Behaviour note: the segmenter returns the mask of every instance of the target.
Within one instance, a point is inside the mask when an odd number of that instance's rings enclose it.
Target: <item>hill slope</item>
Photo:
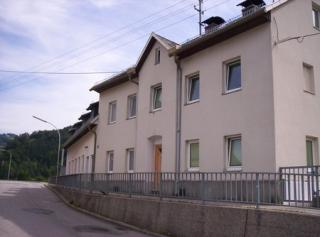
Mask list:
[[[55,175],[56,169],[57,152],[58,142],[58,136],[56,130],[50,130],[46,131],[38,131],[31,134],[26,133],[18,135],[6,134],[0,134],[0,143],[7,149],[11,151],[13,156],[11,170],[11,179],[28,180],[46,180],[50,176]],[[7,176],[9,161],[9,155],[5,152],[0,152],[0,179],[6,178]],[[68,136],[68,127],[60,130],[62,143],[63,144]]]

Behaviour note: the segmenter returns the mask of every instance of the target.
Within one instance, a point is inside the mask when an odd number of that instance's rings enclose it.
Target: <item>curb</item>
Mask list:
[[[49,185],[48,184],[44,184],[45,187],[52,192],[60,199],[69,207],[77,211],[94,217],[101,220],[108,222],[136,231],[153,236],[158,237],[169,237],[164,235],[163,235],[149,231],[145,229],[142,229],[138,227],[122,222],[111,219],[103,216],[86,210],[71,204],[67,199],[56,190]]]

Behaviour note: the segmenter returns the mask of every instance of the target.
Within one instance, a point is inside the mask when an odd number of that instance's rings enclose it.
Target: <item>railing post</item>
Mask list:
[[[160,171],[160,176],[159,187],[160,185],[159,190],[159,197],[161,201],[162,197],[162,174]]]
[[[319,204],[320,194],[319,179],[318,167],[313,167],[315,168],[314,175],[315,173],[316,185],[315,201],[315,204],[318,209],[320,207]]]
[[[259,173],[256,173],[256,208],[259,208],[260,202],[260,186]]]
[[[203,205],[204,203],[205,198],[204,195],[205,197],[204,189],[205,191],[204,184],[204,173],[201,173],[201,181],[200,190],[200,194],[202,202]]]
[[[132,195],[132,173],[129,173],[129,196],[131,199]]]
[[[110,184],[109,186],[110,181],[109,174],[108,172],[106,175],[106,186],[107,190],[106,190],[109,195],[109,190]]]
[[[82,176],[83,175],[79,174],[79,186],[80,192],[82,189]]]

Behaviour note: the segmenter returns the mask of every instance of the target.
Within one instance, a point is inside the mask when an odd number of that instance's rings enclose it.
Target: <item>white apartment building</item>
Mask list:
[[[96,128],[96,151],[92,151],[95,173],[116,172],[156,172],[263,171],[276,172],[281,166],[312,165],[319,165],[320,109],[320,0],[281,0],[267,6],[260,0],[246,0],[238,5],[242,8],[243,16],[227,23],[220,17],[213,17],[206,20],[206,33],[186,43],[180,45],[156,34],[152,33],[135,66],[107,80],[95,85],[90,89],[99,93],[99,115]]]

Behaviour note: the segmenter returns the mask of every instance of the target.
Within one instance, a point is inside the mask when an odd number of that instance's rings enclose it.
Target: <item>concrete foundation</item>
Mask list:
[[[301,209],[297,212],[279,208],[279,210],[257,209],[240,205],[236,205],[230,206],[226,205],[212,204],[203,205],[199,203],[184,202],[172,200],[160,200],[157,198],[135,197],[130,197],[119,195],[110,195],[92,194],[73,189],[51,186],[58,192],[70,203],[80,208],[114,220],[122,222],[157,233],[169,236],[184,237],[239,237],[296,237],[300,236],[311,237],[316,237],[320,236],[320,210],[316,210],[308,213]]]

